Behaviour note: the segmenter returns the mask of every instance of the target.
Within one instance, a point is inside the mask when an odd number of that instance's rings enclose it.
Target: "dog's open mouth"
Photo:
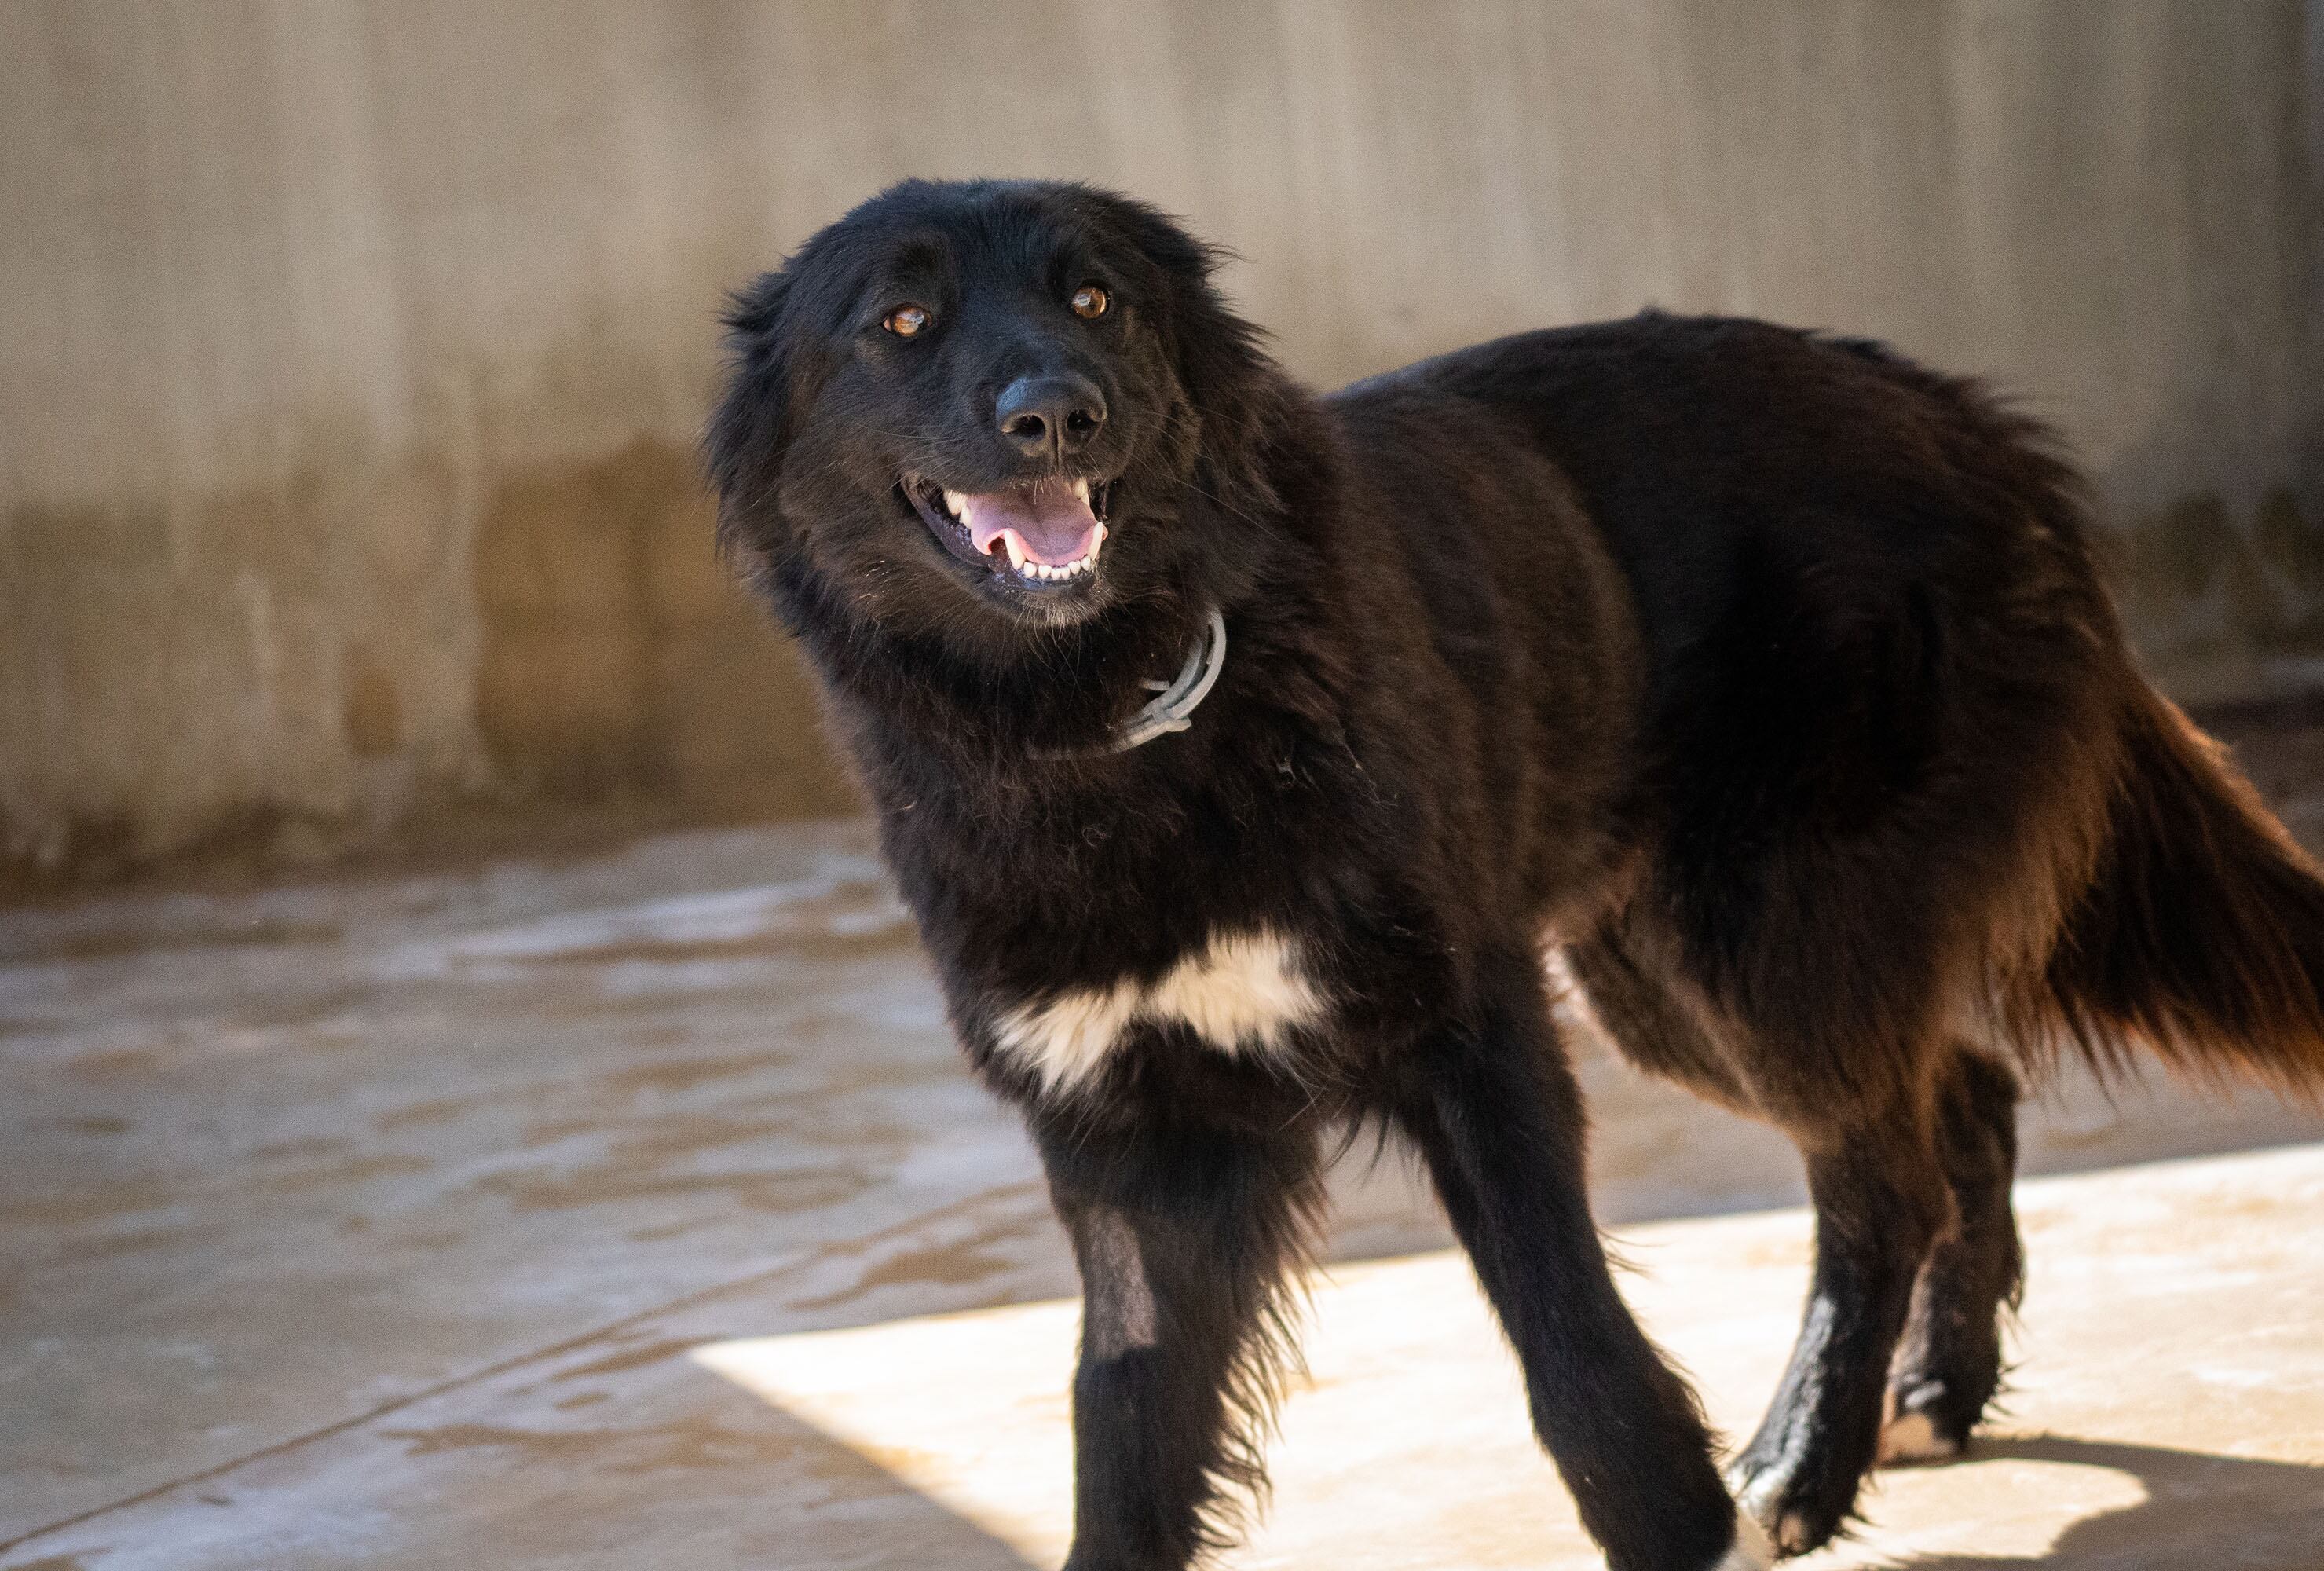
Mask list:
[[[963,493],[917,476],[907,476],[900,485],[905,495],[936,538],[956,557],[1014,581],[1041,589],[1084,578],[1093,570],[1108,532],[1106,522],[1116,481],[1098,484],[1054,476],[1023,485],[991,492]]]

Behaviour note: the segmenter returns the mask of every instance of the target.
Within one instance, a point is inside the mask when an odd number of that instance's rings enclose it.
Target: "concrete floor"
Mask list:
[[[923,964],[860,824],[668,836],[592,858],[222,893],[132,894],[0,916],[0,1571],[324,1567],[1009,1567],[1053,1564],[1064,1546],[1072,1270],[1024,1139],[960,1070]],[[2028,1168],[2024,1197],[2034,1263],[2009,1419],[1969,1464],[1888,1478],[1861,1541],[1810,1565],[2324,1568],[2324,1122],[2254,1097],[2206,1104],[2159,1089],[2108,1100],[2075,1080],[2028,1112]],[[1555,1481],[1526,1437],[1513,1374],[1431,1206],[1393,1165],[1340,1174],[1339,1265],[1316,1295],[1311,1383],[1286,1413],[1274,1512],[1234,1566],[1560,1566],[1591,1563]],[[1746,1428],[1776,1374],[1803,1280],[1797,1167],[1783,1141],[1640,1079],[1593,1049],[1583,1068],[1598,1121],[1596,1200],[1637,1269],[1628,1290],[1730,1431]]]

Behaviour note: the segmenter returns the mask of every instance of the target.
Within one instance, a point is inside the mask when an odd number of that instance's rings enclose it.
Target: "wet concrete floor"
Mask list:
[[[928,975],[862,824],[670,835],[586,860],[292,884],[248,893],[132,893],[0,918],[0,1571],[372,1566],[797,1568],[1052,1565],[1063,1548],[1072,1268],[1024,1139],[959,1067]],[[2324,1123],[2255,1096],[2208,1104],[2158,1086],[2109,1099],[2073,1079],[2027,1112],[2028,1169],[2080,1175],[2026,1185],[2034,1269],[2010,1419],[1971,1464],[1889,1480],[1865,1539],[1824,1565],[2324,1567]],[[1333,1280],[1316,1293],[1313,1380],[1287,1413],[1274,1514],[1233,1566],[1545,1566],[1589,1564],[1561,1491],[1525,1437],[1513,1377],[1432,1205],[1393,1162],[1342,1172]],[[1798,1168],[1781,1140],[1651,1084],[1585,1044],[1600,1214],[1622,1228],[1634,1300],[1735,1430],[1775,1380],[1803,1280]]]

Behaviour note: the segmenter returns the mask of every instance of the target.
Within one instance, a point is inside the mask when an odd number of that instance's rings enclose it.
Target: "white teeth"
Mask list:
[[[964,511],[967,501],[965,494],[957,491],[946,489],[943,493],[944,503],[950,513],[956,518],[960,516]]]
[[[1084,478],[1074,482],[1074,489],[1078,498],[1085,504],[1090,502],[1091,488],[1089,484]]]
[[[1069,563],[1053,565],[1037,562],[1027,562],[1019,567],[1019,571],[1026,578],[1045,581],[1059,581],[1075,578],[1089,570],[1094,563],[1096,554],[1094,547],[1088,555]]]
[[[1057,582],[1075,578],[1090,571],[1094,566],[1108,531],[1101,523],[1093,530],[1086,553],[1078,559],[1065,563],[1047,563],[1030,558],[1013,531],[1004,531],[1001,537],[1011,566],[1021,578],[1029,582]]]

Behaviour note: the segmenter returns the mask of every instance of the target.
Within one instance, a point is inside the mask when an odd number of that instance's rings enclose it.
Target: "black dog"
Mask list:
[[[1743,321],[1659,317],[1508,337],[1316,399],[1278,372],[1208,282],[1213,254],[1146,206],[1073,185],[907,183],[867,202],[747,291],[731,315],[734,371],[706,441],[726,542],[815,661],[976,1071],[1028,1120],[1085,1280],[1072,1567],[1178,1567],[1231,1531],[1286,1352],[1286,1282],[1313,1223],[1327,1135],[1375,1125],[1416,1145],[1523,1364],[1537,1431],[1618,1569],[1757,1566],[1831,1536],[1877,1455],[1958,1449],[1997,1385],[1997,1315],[2016,1291],[2012,1068],[1975,1041],[2038,1062],[2065,1045],[2112,1063],[2135,1039],[2192,1071],[2245,1070],[2296,1091],[2324,1086],[2324,883],[2214,748],[2136,674],[2093,568],[2075,478],[2040,428],[1879,347]],[[1790,1132],[1807,1158],[1818,1250],[1804,1329],[1767,1418],[1722,1480],[1696,1401],[1636,1326],[1610,1280],[1582,1188],[1582,1113],[1545,994],[1544,947],[1562,945],[1600,1016],[1638,1062]]]

